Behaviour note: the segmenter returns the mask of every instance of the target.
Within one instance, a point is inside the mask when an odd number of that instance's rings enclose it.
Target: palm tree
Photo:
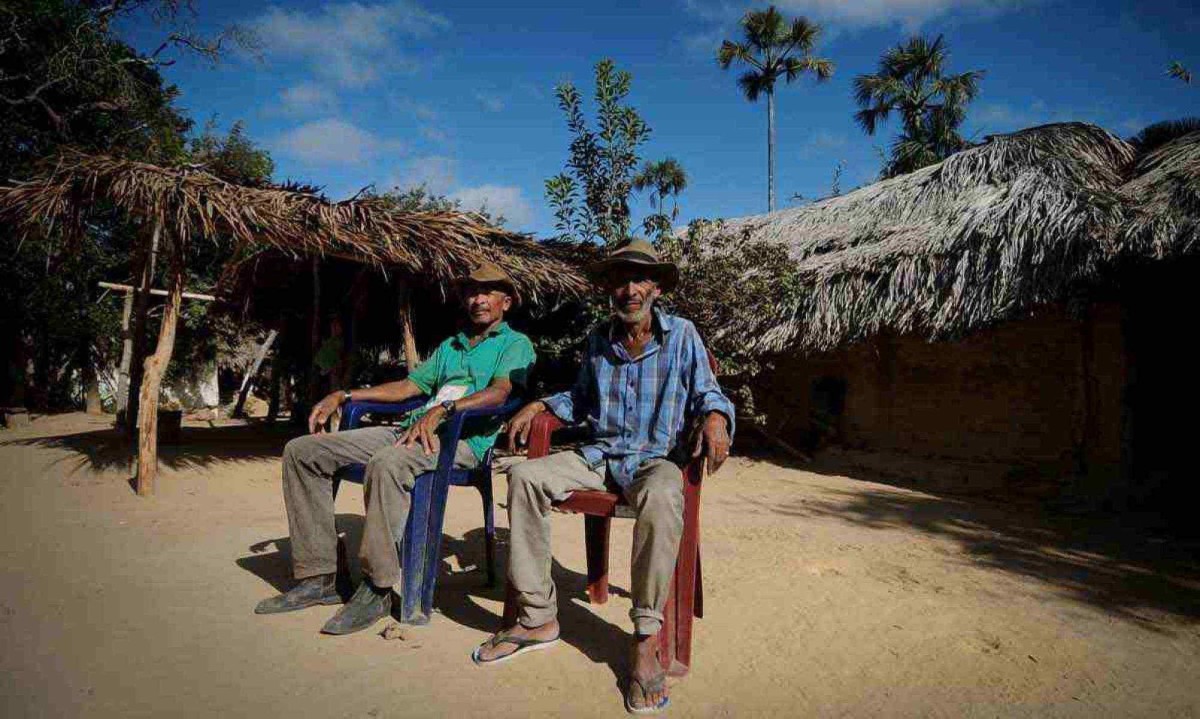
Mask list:
[[[892,112],[899,112],[904,128],[892,148],[890,161],[884,166],[883,175],[887,177],[903,174],[940,161],[969,145],[957,132],[966,115],[966,106],[977,96],[984,71],[974,70],[955,75],[943,74],[948,55],[942,36],[933,41],[916,36],[888,51],[881,57],[877,74],[858,76],[854,82],[856,100],[861,109],[854,117],[868,135],[874,135],[880,123],[886,121]]]
[[[1192,74],[1180,61],[1173,61],[1168,69],[1167,74],[1172,77],[1180,80],[1186,84],[1190,84],[1192,81]]]
[[[686,189],[688,180],[682,165],[675,159],[669,157],[656,162],[646,161],[640,171],[633,179],[633,189],[637,191],[651,190],[650,200],[652,205],[659,214],[664,214],[664,201],[669,196],[674,199],[670,217],[673,221],[678,216],[677,197]]]
[[[749,11],[740,21],[744,34],[744,42],[724,41],[718,51],[717,60],[722,69],[728,69],[735,61],[751,67],[738,78],[738,84],[749,101],[755,102],[762,93],[767,94],[768,112],[768,210],[775,211],[775,113],[774,94],[776,81],[782,76],[789,84],[805,73],[813,73],[819,81],[827,80],[833,73],[834,65],[830,60],[813,56],[815,43],[821,31],[820,26],[802,17],[790,22],[772,5],[765,11]]]

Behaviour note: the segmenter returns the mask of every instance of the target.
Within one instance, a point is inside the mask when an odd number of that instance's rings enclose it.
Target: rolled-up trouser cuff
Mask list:
[[[647,609],[633,608],[629,613],[634,625],[635,633],[644,636],[655,635],[661,630],[663,621],[663,613]]]

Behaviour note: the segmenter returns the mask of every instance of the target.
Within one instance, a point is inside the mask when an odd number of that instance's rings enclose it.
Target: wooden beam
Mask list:
[[[184,277],[184,251],[181,238],[176,238],[170,262],[170,293],[166,302],[155,352],[146,359],[140,391],[140,405],[142,409],[139,419],[138,463],[136,483],[136,491],[139,496],[153,495],[157,472],[157,416],[159,395],[163,377],[173,353],[177,323],[181,306]]]
[[[124,295],[122,322],[122,353],[118,373],[118,383],[115,396],[115,409],[118,423],[124,422],[128,406],[131,362],[133,350],[132,335],[130,324],[133,308],[134,294],[130,292]]]
[[[114,290],[129,293],[142,292],[141,288],[136,288],[132,286],[123,284],[106,282],[100,281],[97,285],[102,288]],[[181,296],[184,299],[204,301],[221,301],[213,295],[188,292],[183,292]],[[149,294],[157,296],[169,296],[169,291],[160,289],[150,289]]]
[[[401,282],[399,293],[399,318],[401,326],[403,341],[403,348],[405,357],[407,372],[411,373],[421,364],[421,358],[416,345],[411,308],[410,293],[407,285]]]

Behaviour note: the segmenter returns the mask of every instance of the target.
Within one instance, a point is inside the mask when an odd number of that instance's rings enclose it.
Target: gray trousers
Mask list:
[[[557,612],[556,589],[551,578],[550,515],[552,504],[563,499],[573,490],[605,490],[605,469],[592,470],[582,456],[575,452],[563,452],[516,464],[510,469],[508,498],[511,534],[508,571],[509,584],[516,592],[520,608],[519,622],[526,627],[537,627],[555,619]],[[682,472],[678,466],[664,458],[643,462],[635,474],[634,483],[624,491],[626,501],[638,512],[634,527],[632,553],[632,607],[630,614],[637,634],[648,635],[659,632],[676,562],[683,526]]]
[[[283,491],[291,539],[294,576],[298,579],[335,572],[337,568],[337,542],[332,478],[337,469],[349,464],[366,463],[364,483],[365,521],[359,557],[364,572],[378,588],[393,586],[400,580],[400,562],[395,543],[403,534],[411,504],[411,492],[417,476],[436,468],[438,454],[425,455],[419,446],[412,449],[396,446],[397,430],[387,427],[370,427],[342,432],[306,435],[292,440],[285,446],[283,457]],[[468,444],[460,441],[456,449],[455,467],[472,468],[479,464]]]

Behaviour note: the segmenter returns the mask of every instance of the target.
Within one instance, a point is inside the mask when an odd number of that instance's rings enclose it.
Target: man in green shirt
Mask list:
[[[360,556],[365,578],[352,597],[321,630],[330,634],[346,634],[364,629],[390,613],[393,587],[401,578],[393,528],[405,527],[416,477],[436,467],[439,447],[437,431],[444,419],[458,411],[503,405],[515,388],[523,388],[536,357],[529,338],[509,328],[503,316],[519,299],[512,281],[499,267],[486,263],[460,282],[460,295],[469,318],[464,330],[442,342],[432,356],[402,380],[367,388],[335,391],[320,401],[309,416],[310,434],[288,442],[283,453],[283,490],[291,537],[293,568],[298,584],[287,592],[260,602],[255,613],[287,612],[311,606],[342,603],[336,588],[337,552],[332,477],[339,468],[352,463],[366,463],[364,490],[366,513]],[[331,434],[323,432],[325,423],[343,403],[352,400],[397,402],[421,395],[432,397],[425,407],[412,413],[400,427],[372,427]],[[497,418],[467,421],[455,455],[456,468],[474,468],[494,443],[502,422]]]

